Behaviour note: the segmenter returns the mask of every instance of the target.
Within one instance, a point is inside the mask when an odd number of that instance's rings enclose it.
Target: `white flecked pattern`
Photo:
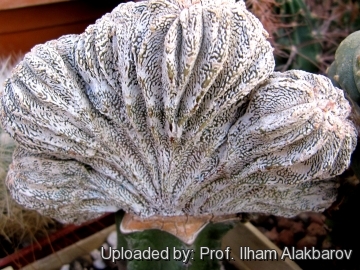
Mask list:
[[[80,35],[68,35],[35,47],[14,70],[1,98],[1,123],[20,145],[14,153],[14,160],[7,178],[7,184],[14,198],[21,204],[65,222],[78,222],[96,217],[104,211],[126,210],[145,217],[155,215],[167,216],[212,214],[219,215],[240,212],[263,212],[286,216],[309,210],[320,211],[334,200],[336,193],[334,176],[343,172],[350,162],[350,155],[356,145],[356,133],[354,127],[346,118],[351,110],[340,89],[335,89],[327,78],[298,71],[273,74],[274,62],[271,45],[266,41],[267,34],[258,20],[246,10],[243,2],[225,1],[157,1],[122,4],[90,26]]]

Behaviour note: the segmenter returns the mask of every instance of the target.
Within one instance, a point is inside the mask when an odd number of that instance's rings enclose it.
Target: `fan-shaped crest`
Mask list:
[[[165,216],[215,214],[258,211],[284,215],[291,215],[303,210],[318,210],[327,206],[335,197],[335,180],[328,179],[340,173],[348,166],[350,155],[355,146],[356,136],[353,126],[346,119],[350,109],[340,90],[333,87],[326,78],[297,71],[271,75],[274,67],[272,48],[266,40],[267,34],[258,20],[246,10],[243,2],[199,1],[157,1],[122,4],[87,28],[84,34],[65,36],[34,48],[15,69],[2,94],[1,111],[2,126],[19,142],[6,182],[17,202],[64,221],[77,221],[94,217],[103,211],[123,209],[141,216],[161,215]]]

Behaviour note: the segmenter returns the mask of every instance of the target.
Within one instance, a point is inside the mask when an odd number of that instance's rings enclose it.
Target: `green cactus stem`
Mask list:
[[[356,31],[350,35],[344,40],[342,41],[337,50],[335,56],[335,60],[329,68],[328,71],[328,75],[332,81],[335,86],[340,86],[350,97],[354,101],[359,105],[360,99],[360,31]]]
[[[221,238],[231,229],[232,229],[239,220],[233,220],[216,223],[211,222],[206,225],[197,236],[194,242],[190,245],[185,243],[170,233],[156,229],[151,229],[127,234],[123,234],[120,230],[121,222],[124,216],[124,212],[120,211],[116,213],[117,234],[118,236],[117,249],[120,251],[130,250],[133,254],[138,253],[146,254],[147,251],[154,252],[153,254],[159,254],[159,259],[151,258],[150,260],[146,259],[142,259],[122,260],[122,263],[126,264],[126,269],[131,270],[136,269],[140,270],[145,269],[151,269],[155,270],[159,269],[174,270],[186,269],[191,270],[210,270],[221,269],[222,266],[220,256],[223,255],[225,259],[231,259],[231,251],[221,250]],[[189,256],[182,255],[180,258],[180,252],[185,252]],[[214,253],[210,256],[212,250],[219,252],[216,254]]]
[[[335,60],[328,69],[327,74],[334,85],[343,89],[352,106],[352,119],[359,133],[360,130],[360,55],[360,31],[356,31],[342,41],[336,51],[335,56]],[[358,144],[351,158],[351,167],[359,179],[360,177],[360,148]]]
[[[321,54],[321,44],[316,38],[316,33],[314,25],[316,20],[311,13],[303,0],[290,0],[284,2],[280,7],[280,13],[282,20],[282,24],[290,26],[285,28],[279,28],[277,35],[277,42],[281,49],[289,54],[289,56],[285,58],[279,57],[276,60],[278,68],[281,66],[281,72],[290,69],[298,69],[311,72],[315,72],[319,69],[317,61],[318,56]]]

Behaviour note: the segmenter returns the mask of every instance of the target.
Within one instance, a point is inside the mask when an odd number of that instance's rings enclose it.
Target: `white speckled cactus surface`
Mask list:
[[[241,212],[260,212],[286,216],[294,215],[302,211],[320,211],[331,204],[336,196],[336,183],[334,176],[341,174],[350,164],[350,156],[356,145],[356,130],[347,118],[351,109],[341,90],[333,87],[328,78],[299,71],[275,73],[272,48],[267,40],[267,34],[258,20],[247,11],[243,2],[225,1],[152,1],[122,4],[90,26],[80,35],[68,35],[35,47],[14,70],[12,76],[7,81],[1,97],[1,124],[18,143],[6,182],[13,196],[19,203],[65,222],[77,222],[98,216],[103,212],[121,209],[143,217],[188,215],[197,216],[208,214],[220,215]]]

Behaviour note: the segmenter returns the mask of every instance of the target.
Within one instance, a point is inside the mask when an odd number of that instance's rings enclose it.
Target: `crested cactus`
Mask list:
[[[322,209],[333,200],[333,191],[315,201],[302,190],[325,189],[323,181],[340,173],[348,166],[350,154],[355,145],[355,132],[351,123],[346,120],[350,108],[340,91],[332,86],[326,78],[298,71],[271,74],[274,64],[271,50],[262,26],[244,7],[242,1],[226,6],[217,6],[207,3],[184,6],[180,3],[152,1],[121,5],[78,36],[67,36],[34,48],[15,69],[2,94],[1,118],[3,126],[19,143],[8,177],[7,183],[13,195],[20,203],[67,222],[94,217],[104,210],[123,210],[142,216],[217,215],[257,211],[289,216],[302,211]],[[262,203],[258,198],[267,198],[267,205]]]
[[[153,0],[146,2],[120,4],[115,10],[87,28],[84,34],[66,36],[35,47],[15,69],[1,96],[1,124],[18,143],[7,179],[7,184],[13,196],[19,203],[65,222],[78,222],[98,216],[104,211],[124,210],[142,224],[149,224],[150,228],[169,231],[189,245],[207,224],[215,220],[226,220],[239,212],[260,212],[286,216],[291,216],[303,211],[321,211],[332,203],[336,195],[336,182],[333,178],[348,168],[351,153],[356,146],[356,130],[347,117],[351,109],[341,90],[333,87],[329,79],[301,71],[273,72],[274,60],[266,32],[259,21],[246,10],[244,2],[226,1],[201,1]],[[126,234],[137,231],[139,224],[122,221],[120,228]]]

